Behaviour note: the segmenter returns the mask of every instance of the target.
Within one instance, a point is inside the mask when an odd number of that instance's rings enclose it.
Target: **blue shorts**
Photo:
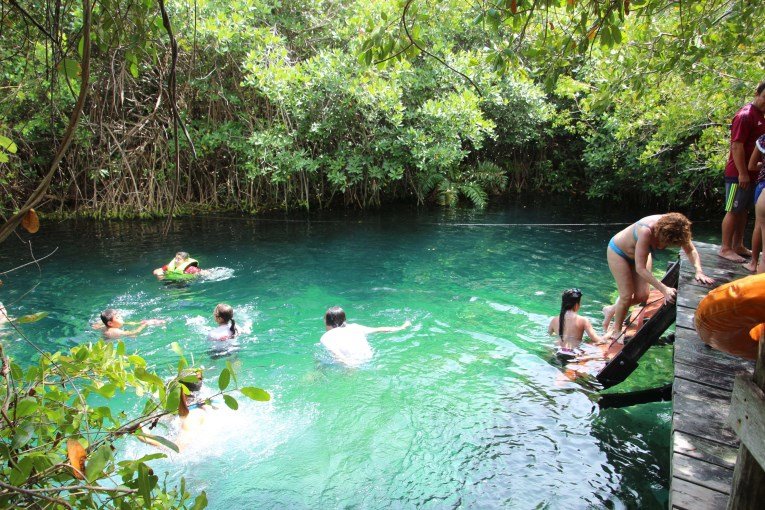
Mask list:
[[[756,204],[759,197],[763,189],[765,189],[765,180],[758,182],[758,183],[755,189],[754,196],[754,203]]]

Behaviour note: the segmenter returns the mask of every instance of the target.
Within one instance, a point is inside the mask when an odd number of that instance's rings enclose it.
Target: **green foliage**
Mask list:
[[[727,151],[727,127],[733,114],[750,96],[762,73],[758,50],[765,41],[762,2],[641,0],[604,2],[596,0],[493,0],[486,3],[401,1],[208,0],[167,6],[179,47],[176,78],[179,111],[195,147],[195,157],[184,135],[180,140],[180,167],[176,169],[169,96],[170,48],[157,1],[106,0],[93,5],[91,91],[76,138],[50,188],[44,208],[96,216],[163,215],[171,206],[185,210],[308,208],[336,205],[368,207],[399,200],[454,204],[462,198],[480,207],[497,189],[475,178],[478,162],[492,162],[504,171],[509,189],[572,193],[603,198],[630,197],[668,207],[708,202],[714,193]],[[81,5],[51,10],[45,2],[28,5],[27,16],[11,6],[5,19],[0,94],[0,214],[8,215],[24,202],[49,164],[75,99],[82,66]],[[58,28],[52,38],[30,22],[30,18]]]
[[[177,373],[168,382],[147,368],[147,361],[135,354],[127,354],[123,342],[101,342],[77,346],[67,353],[42,354],[38,363],[25,369],[9,360],[0,352],[3,361],[2,370],[0,425],[0,479],[4,485],[0,492],[0,507],[42,506],[88,508],[205,508],[206,494],[199,494],[193,502],[182,480],[180,487],[169,488],[162,484],[149,466],[150,461],[166,456],[160,452],[135,460],[119,461],[117,453],[127,435],[137,435],[177,451],[177,447],[168,439],[145,433],[140,427],[163,416],[178,413],[180,392],[187,390],[179,383],[192,377],[196,382],[195,371],[188,371],[186,359],[180,356]],[[144,400],[143,413],[138,416],[129,416],[108,403],[117,394],[134,394]],[[230,365],[221,372],[218,383],[222,392],[227,389],[234,375]],[[255,400],[268,400],[268,394],[263,390],[246,386],[241,393]],[[238,401],[227,393],[222,396],[229,408],[238,409]]]

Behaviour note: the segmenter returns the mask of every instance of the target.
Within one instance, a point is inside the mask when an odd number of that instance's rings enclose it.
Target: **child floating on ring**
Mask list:
[[[234,318],[234,311],[231,306],[220,302],[215,308],[214,313],[214,319],[219,326],[208,333],[207,339],[211,341],[223,341],[234,338],[238,332]]]
[[[557,356],[566,359],[572,359],[582,353],[580,347],[585,331],[592,342],[599,343],[603,340],[595,331],[589,319],[577,315],[581,305],[582,292],[578,289],[574,288],[563,291],[562,295],[561,310],[559,315],[551,319],[548,328],[548,334],[553,335],[558,334],[558,345]]]
[[[192,278],[202,273],[197,260],[190,257],[189,252],[179,251],[169,263],[153,271],[154,275],[161,279],[167,278],[172,279],[185,279]]]

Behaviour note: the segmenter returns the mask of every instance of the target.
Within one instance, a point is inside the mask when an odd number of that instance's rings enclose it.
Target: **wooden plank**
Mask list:
[[[674,478],[685,480],[709,489],[711,489],[728,495],[733,477],[733,470],[710,463],[703,462],[676,452],[672,457],[672,474]]]
[[[673,447],[673,452],[697,459],[701,461],[717,465],[723,467],[732,471],[736,461],[737,453],[737,449],[730,445],[685,433],[679,430],[675,430],[672,435]]]
[[[672,490],[670,496],[670,508],[680,510],[718,510],[726,508],[728,499],[728,495],[711,489],[700,486],[682,479],[673,477],[671,484]]]
[[[703,366],[695,365],[691,365],[675,360],[675,379],[682,379],[696,382],[700,384],[731,392],[733,387],[734,374],[713,370],[706,370]]]
[[[726,421],[729,411],[729,401],[724,391],[694,382],[676,378],[673,387],[673,430],[715,441],[732,446],[737,446],[738,440],[731,428],[727,426]]]
[[[676,324],[677,327],[683,327],[688,329],[695,330],[694,319],[695,310],[683,307],[677,307]]]
[[[710,347],[699,339],[693,331],[682,328],[677,328],[675,333],[674,360],[689,365],[699,366],[703,369],[709,369],[732,374],[743,371],[751,372],[753,368],[753,361],[718,351]]]
[[[750,373],[736,375],[731,401],[728,422],[754,459],[758,462],[760,466],[765,466],[765,393],[754,382]]]

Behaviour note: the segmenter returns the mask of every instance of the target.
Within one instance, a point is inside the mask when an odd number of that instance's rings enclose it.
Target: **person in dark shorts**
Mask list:
[[[755,142],[760,136],[765,135],[765,80],[759,84],[753,102],[742,107],[736,114],[731,125],[731,144],[728,161],[725,168],[725,196],[724,205],[726,213],[722,223],[722,239],[719,256],[742,264],[751,253],[743,244],[743,237],[749,210],[753,206],[754,184],[758,172],[749,172],[748,163],[755,148]]]

